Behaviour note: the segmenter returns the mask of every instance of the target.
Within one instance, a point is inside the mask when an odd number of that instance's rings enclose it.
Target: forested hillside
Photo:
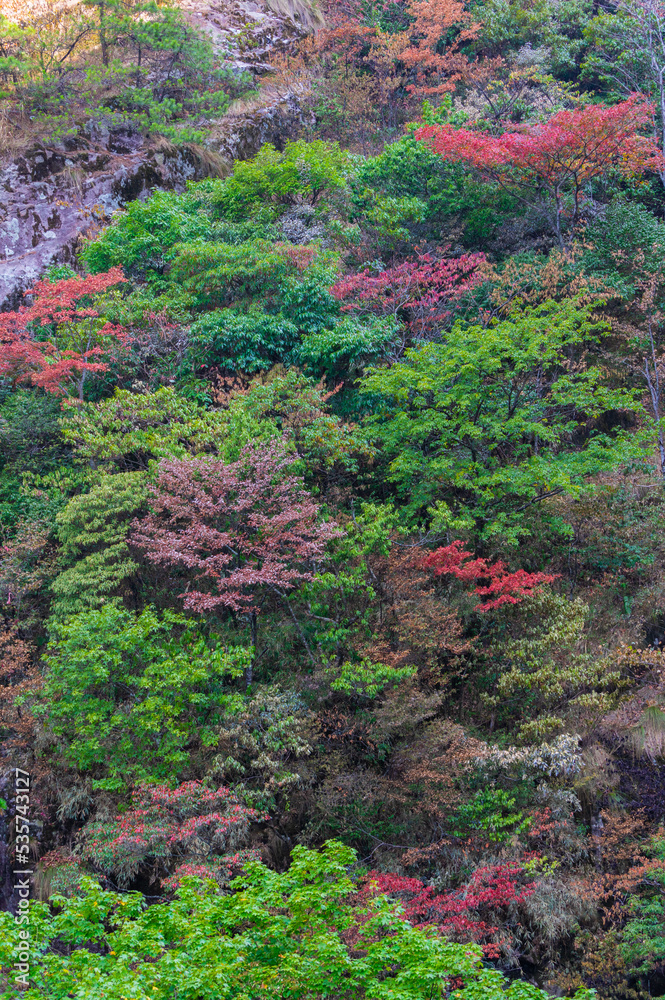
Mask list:
[[[6,170],[0,215],[0,248],[15,283],[0,315],[0,994],[7,1000],[510,1000],[640,1000],[665,995],[665,13],[655,0],[331,0],[325,6],[149,0],[42,1],[33,8],[8,4],[0,24],[0,150]],[[10,210],[14,175],[56,216]],[[53,239],[51,264],[29,285],[18,264]],[[35,233],[15,255],[12,233]],[[169,156],[181,172],[159,173]]]

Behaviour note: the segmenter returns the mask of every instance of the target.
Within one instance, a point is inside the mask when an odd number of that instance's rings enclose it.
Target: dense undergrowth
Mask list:
[[[22,4],[16,20],[0,15],[0,71],[3,83],[3,108],[0,153],[21,151],[35,141],[75,143],[118,129],[156,133],[176,142],[202,142],[210,132],[211,123],[225,113],[233,99],[252,90],[252,74],[234,67],[223,53],[216,53],[208,36],[196,31],[186,20],[178,4],[161,0],[84,0],[80,3],[62,3],[56,0]]]
[[[660,9],[631,0],[597,8],[582,0],[537,4],[415,2],[328,9],[328,28],[276,63],[275,80],[301,81],[312,132],[237,164],[231,174],[135,202],[81,247],[75,267],[51,268],[16,312],[0,313],[0,597],[0,719],[6,851],[5,912],[0,914],[1,996],[104,998],[541,998],[545,994],[632,1000],[665,994],[665,592],[663,577],[665,203],[657,39]],[[88,64],[104,67],[86,98],[103,114],[135,115],[131,128],[198,129],[203,72],[219,112],[230,91],[193,36],[173,55],[184,24],[170,6],[83,3],[87,60],[38,73],[36,24],[3,29],[7,93],[64,122]],[[32,901],[24,927],[11,876],[16,857],[32,864]],[[174,67],[182,98],[162,97],[165,60]],[[30,812],[14,785],[15,767],[31,773]],[[151,108],[179,105],[160,119]]]

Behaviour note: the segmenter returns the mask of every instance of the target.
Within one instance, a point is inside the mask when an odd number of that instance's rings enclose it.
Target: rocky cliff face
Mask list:
[[[0,309],[16,308],[24,292],[50,264],[71,260],[80,236],[106,221],[126,202],[145,197],[157,187],[182,191],[188,181],[225,173],[235,159],[250,157],[267,141],[279,143],[302,126],[302,112],[296,94],[274,94],[272,100],[229,114],[219,130],[214,153],[192,146],[177,147],[166,141],[146,140],[143,136],[119,129],[79,136],[56,145],[36,147],[0,170]],[[198,29],[209,33],[217,51],[224,52],[235,66],[260,74],[270,69],[269,56],[309,31],[317,19],[302,0],[270,0],[272,7],[262,0],[181,0],[186,15]]]
[[[146,144],[141,136],[116,131],[102,137],[96,136],[88,142],[77,138],[76,148],[57,148],[39,147],[20,157],[0,172],[0,252],[4,258],[0,264],[0,305],[4,308],[16,308],[23,293],[51,263],[70,261],[80,236],[93,226],[104,222],[127,201],[147,195],[154,187],[182,189],[188,179],[199,179],[214,172],[215,162],[192,147],[176,147],[164,142]]]

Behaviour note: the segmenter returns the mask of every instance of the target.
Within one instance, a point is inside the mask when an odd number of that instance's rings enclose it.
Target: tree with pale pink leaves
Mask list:
[[[322,560],[328,541],[340,532],[334,522],[321,520],[319,507],[292,469],[296,458],[287,454],[281,444],[246,446],[237,462],[227,463],[217,459],[163,460],[151,498],[152,513],[134,524],[133,542],[153,564],[177,568],[183,589],[180,595],[186,609],[205,614],[223,608],[248,621],[255,655],[258,641],[258,616],[270,593],[283,600],[300,631],[287,596],[302,581],[311,580],[316,563]],[[245,673],[248,686],[252,681],[252,665]]]

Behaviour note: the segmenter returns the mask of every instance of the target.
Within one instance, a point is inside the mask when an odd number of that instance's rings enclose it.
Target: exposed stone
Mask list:
[[[131,200],[145,198],[156,188],[184,191],[187,181],[228,172],[234,160],[253,156],[266,141],[281,146],[286,138],[301,130],[305,122],[297,93],[266,93],[261,101],[228,114],[216,130],[215,140],[210,144],[213,154],[191,145],[177,147],[163,140],[154,141],[128,128],[89,127],[86,137],[68,137],[52,149],[40,145],[0,170],[0,309],[11,309],[20,304],[24,292],[51,264],[73,261],[79,237],[108,222],[114,212]],[[194,26],[210,35],[216,50],[235,66],[260,74],[268,70],[271,54],[299,38],[319,20],[306,0],[181,0],[184,13]]]
[[[23,293],[51,263],[71,261],[79,237],[95,224],[103,223],[127,201],[146,197],[154,187],[183,191],[188,180],[210,175],[214,163],[194,147],[176,147],[167,143],[144,145],[140,137],[134,152],[114,152],[119,146],[111,133],[107,149],[84,149],[65,158],[57,149],[36,149],[17,159],[0,173],[0,259],[0,302],[3,308],[14,308],[20,301]]]

